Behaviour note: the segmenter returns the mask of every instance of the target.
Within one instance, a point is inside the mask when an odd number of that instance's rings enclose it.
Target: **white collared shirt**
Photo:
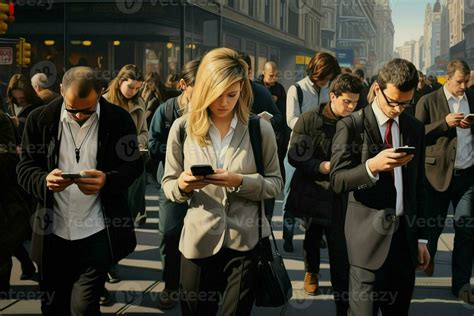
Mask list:
[[[404,210],[403,207],[403,176],[401,167],[395,167],[394,170],[394,179],[396,191],[397,192],[396,199],[396,215],[398,216],[403,215]],[[378,124],[379,130],[381,134],[382,140],[385,138],[385,134],[387,127],[388,122],[390,118],[385,115],[379,107],[376,100],[372,104],[372,108],[376,118]],[[400,140],[399,117],[395,117],[391,129],[393,148],[401,147]],[[379,175],[375,176],[371,173],[368,167],[368,165],[366,162],[366,168],[371,179],[375,182],[379,179]]]
[[[473,140],[470,128],[464,129],[456,126],[457,140],[457,146],[454,167],[456,169],[465,169],[470,167],[473,165],[474,161]],[[446,86],[443,86],[443,89],[448,102],[449,108],[451,113],[463,113],[466,115],[470,113],[469,104],[465,92],[462,97],[455,97],[447,90]]]
[[[85,238],[105,229],[105,224],[101,208],[101,202],[99,194],[91,195],[86,195],[80,191],[76,184],[72,184],[63,191],[53,194],[54,200],[53,233],[62,238],[68,240],[76,240]],[[97,165],[98,135],[98,130],[100,111],[100,105],[98,102],[96,112],[81,126],[75,121],[71,117],[66,110],[63,102],[59,126],[59,130],[60,148],[59,153],[58,168],[65,172],[78,172],[89,169],[95,169]],[[80,161],[76,162],[75,147],[80,148]],[[89,131],[89,135],[84,139]]]
[[[236,114],[234,114],[228,133],[226,134],[224,138],[221,138],[220,132],[214,124],[210,118],[209,135],[211,139],[216,157],[217,164],[219,169],[223,168],[225,160],[225,155],[234,134],[238,119]]]

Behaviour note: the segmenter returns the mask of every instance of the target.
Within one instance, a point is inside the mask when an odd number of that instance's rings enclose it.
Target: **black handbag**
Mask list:
[[[260,204],[259,211],[259,222],[258,226],[259,232],[259,239],[257,261],[256,304],[254,305],[265,307],[278,307],[286,304],[292,298],[292,285],[288,274],[284,264],[283,259],[279,252],[271,226],[270,226],[272,238],[275,250],[273,253],[269,238],[262,238],[262,209]]]
[[[262,218],[262,210],[264,210],[265,204],[263,201],[259,204],[258,217],[258,237],[259,241],[257,247],[257,276],[255,284],[256,298],[255,306],[270,307],[278,307],[286,304],[292,296],[292,285],[277,246],[271,225],[270,224],[271,236],[276,251],[273,253],[269,238],[262,238],[262,221],[267,219]],[[258,118],[251,118],[249,121],[249,131],[251,143],[258,172],[264,177],[263,157],[261,143],[260,122]]]

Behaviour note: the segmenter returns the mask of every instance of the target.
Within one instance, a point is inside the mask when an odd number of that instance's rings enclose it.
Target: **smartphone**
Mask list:
[[[474,120],[474,114],[471,113],[471,114],[466,115],[463,120]]]
[[[271,120],[273,117],[273,115],[267,111],[264,111],[258,114],[258,116],[262,118],[267,120]]]
[[[403,152],[409,154],[407,155],[413,154],[413,156],[416,152],[416,148],[414,147],[405,146],[403,147],[399,147],[395,149],[396,154],[397,153],[401,153]]]
[[[194,176],[205,176],[210,175],[214,173],[214,171],[211,165],[205,164],[201,165],[194,165],[190,168],[193,175]]]
[[[61,175],[63,178],[68,179],[86,178],[91,177],[89,176],[84,174],[79,172],[80,173],[74,172],[62,172]]]

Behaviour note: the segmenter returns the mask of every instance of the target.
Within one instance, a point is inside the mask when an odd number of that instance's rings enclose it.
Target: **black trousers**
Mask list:
[[[306,220],[306,229],[304,243],[303,242],[305,268],[307,272],[318,273],[320,266],[320,244],[323,232],[326,236],[328,247],[330,266],[331,283],[332,285],[337,314],[338,316],[347,315],[347,311],[349,306],[348,294],[349,290],[349,264],[344,230],[345,214],[345,207],[341,199],[336,199],[333,205],[331,225],[326,226],[322,226],[311,220]]]
[[[43,260],[44,264],[40,269],[41,273],[40,288],[43,293],[42,298],[42,309],[43,315],[51,316],[84,315],[101,315],[99,301],[104,288],[107,272],[111,265],[112,259],[106,231],[104,230],[83,239],[71,241],[63,239],[53,234],[46,236],[49,240]]]
[[[431,185],[427,184],[427,209],[435,220],[434,225],[430,225],[431,229],[431,234],[428,244],[428,248],[431,256],[434,260],[437,250],[438,240],[444,228],[445,222],[447,215],[449,204],[452,203],[454,208],[454,228],[455,232],[454,243],[454,247],[452,257],[452,293],[457,296],[460,289],[470,282],[472,268],[473,256],[472,249],[473,245],[474,231],[472,226],[474,222],[474,167],[472,167],[460,175],[454,175],[448,188],[445,192],[436,191]]]
[[[254,281],[256,278],[256,260],[254,251],[242,252],[224,248],[214,255],[210,257],[202,259],[187,259],[182,256],[181,269],[181,306],[183,315],[190,315],[194,316],[199,315],[207,316],[216,315],[220,305],[222,315],[250,315],[255,300]]]
[[[350,302],[350,310],[348,315],[355,316],[362,315],[366,316],[377,315],[380,309],[383,316],[401,316],[408,315],[415,282],[415,267],[412,261],[405,231],[406,227],[403,219],[401,219],[399,227],[393,235],[388,255],[383,265],[377,270],[370,270],[350,265],[350,290],[349,294]]]

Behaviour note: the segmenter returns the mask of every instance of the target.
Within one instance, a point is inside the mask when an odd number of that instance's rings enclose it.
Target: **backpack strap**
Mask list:
[[[350,116],[354,127],[355,135],[355,144],[359,147],[359,151],[361,154],[361,146],[363,145],[364,133],[364,109],[361,109],[351,115]]]
[[[175,102],[175,100],[171,101],[173,102],[167,102],[164,104],[165,108],[164,115],[165,113],[165,129],[169,131],[174,120],[173,118],[173,114]]]
[[[302,112],[303,95],[303,92],[301,86],[297,83],[296,82],[294,86],[296,87],[298,100],[300,112],[300,115]]]

